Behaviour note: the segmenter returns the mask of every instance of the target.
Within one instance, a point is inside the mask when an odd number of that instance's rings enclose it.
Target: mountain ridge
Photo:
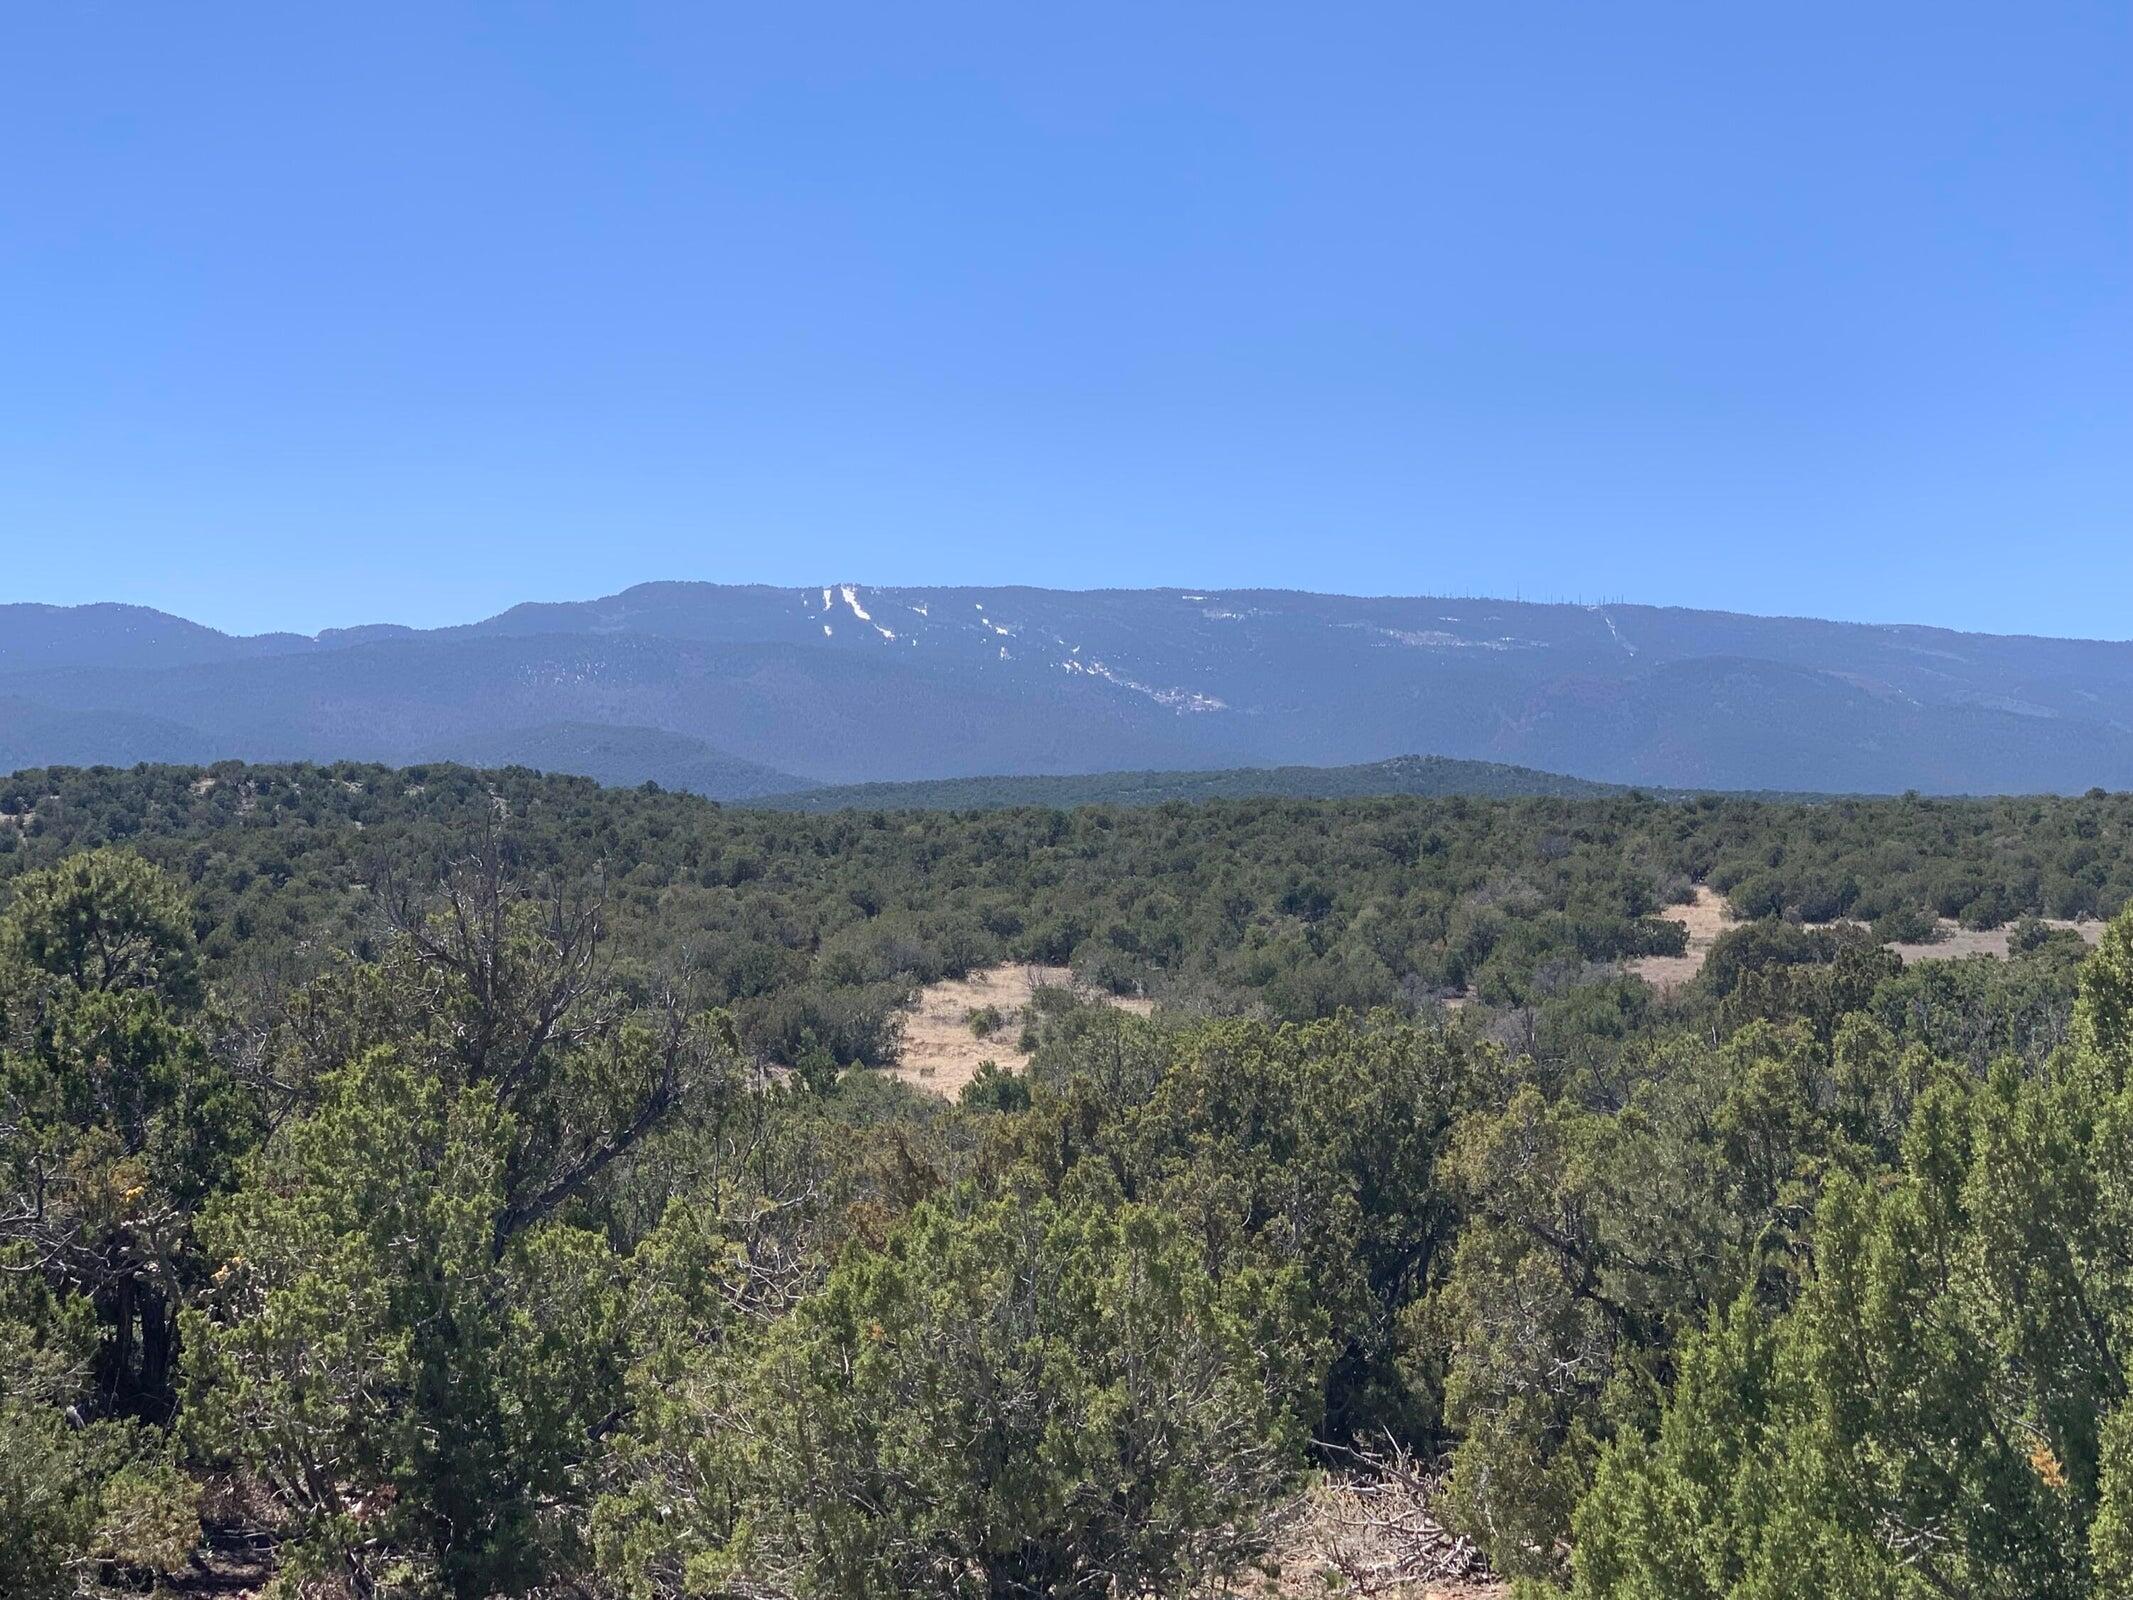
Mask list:
[[[1022,584],[923,585],[834,582],[828,585],[725,584],[705,579],[652,579],[592,599],[519,601],[485,617],[428,627],[385,620],[323,628],[310,635],[293,629],[241,634],[135,602],[95,601],[70,604],[30,601],[0,602],[0,640],[4,640],[20,615],[38,613],[56,616],[119,612],[209,634],[236,646],[306,649],[365,641],[371,636],[441,635],[493,628],[530,613],[571,611],[611,605],[654,592],[717,595],[744,593],[783,596],[820,587],[885,592],[1020,594],[1064,596],[1165,596],[1204,593],[1182,585],[1104,586],[1064,589]],[[1625,611],[1743,623],[1891,633],[1917,632],[1967,640],[2133,648],[2133,638],[1961,629],[1942,624],[1908,619],[1832,619],[1801,613],[1772,613],[1619,600],[1593,602],[1476,595],[1374,595],[1343,591],[1214,588],[1203,591],[1208,596],[1259,594],[1358,603],[1496,605],[1603,613]]]
[[[1418,752],[1623,785],[1688,789],[1981,793],[2133,787],[2133,644],[1620,604],[1578,605],[1469,597],[1327,595],[1269,589],[1046,589],[1030,586],[731,585],[672,579],[582,601],[528,601],[469,623],[428,630],[383,623],[305,634],[229,635],[147,607],[0,605],[0,758],[36,765],[48,748],[111,762],[182,757],[498,761],[548,767],[560,747],[616,782],[674,779],[724,798],[760,797],[763,782],[840,785],[1130,771],[1177,772],[1364,765]]]

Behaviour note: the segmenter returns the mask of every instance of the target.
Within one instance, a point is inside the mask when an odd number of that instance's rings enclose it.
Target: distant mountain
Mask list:
[[[15,603],[0,605],[0,673],[91,665],[115,668],[159,668],[317,648],[316,641],[294,634],[235,637],[149,608],[109,603],[70,607]]]
[[[1993,792],[2133,787],[2133,646],[1653,608],[1239,591],[725,586],[658,582],[593,601],[521,605],[481,622],[430,631],[379,624],[322,634],[234,637],[141,607],[0,606],[0,760],[277,759],[504,759],[631,782],[689,770],[688,786],[730,798],[764,795],[762,768],[800,783],[843,785],[1015,776],[1367,765],[1416,751],[1638,786],[1767,790]]]
[[[216,741],[201,731],[153,716],[111,711],[73,712],[56,710],[0,693],[0,774],[45,765],[98,765],[130,766],[142,763],[191,764],[212,760]]]
[[[652,728],[582,723],[556,723],[495,733],[476,733],[451,741],[451,748],[431,758],[485,768],[518,766],[588,777],[608,786],[633,786],[650,780],[665,788],[735,801],[774,795],[790,800],[802,799],[809,786],[794,775],[725,755],[702,741]]]
[[[1335,767],[1286,767],[969,778],[824,787],[793,794],[773,794],[750,803],[760,808],[815,813],[842,810],[959,810],[1100,805],[1128,806],[1254,797],[1335,798],[1384,796],[1577,797],[1629,792],[1623,787],[1501,764],[1412,755],[1381,762]]]

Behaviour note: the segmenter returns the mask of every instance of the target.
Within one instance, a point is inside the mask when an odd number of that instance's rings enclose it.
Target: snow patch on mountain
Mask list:
[[[1115,670],[1100,660],[1082,661],[1069,658],[1060,664],[1065,671],[1101,678],[1117,686],[1145,696],[1182,714],[1215,712],[1228,709],[1227,703],[1215,697],[1189,690],[1156,687],[1137,680]]]
[[[1614,643],[1632,657],[1637,655],[1637,650],[1623,635],[1612,617],[1603,607],[1595,605],[1587,608],[1591,612],[1598,615],[1607,627]]]
[[[1336,626],[1368,632],[1409,648],[1440,650],[1475,649],[1501,651],[1524,648],[1546,648],[1546,642],[1522,639],[1509,635],[1491,639],[1475,639],[1439,630],[1401,629],[1361,623],[1344,623]]]

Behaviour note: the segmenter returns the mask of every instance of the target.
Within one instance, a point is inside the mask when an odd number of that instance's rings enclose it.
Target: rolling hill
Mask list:
[[[1501,764],[1412,755],[1381,762],[1335,767],[1291,767],[990,777],[823,787],[790,794],[773,794],[748,802],[758,808],[815,813],[843,810],[974,810],[1022,807],[1134,806],[1254,797],[1328,799],[1383,796],[1576,797],[1626,792],[1617,786]]]

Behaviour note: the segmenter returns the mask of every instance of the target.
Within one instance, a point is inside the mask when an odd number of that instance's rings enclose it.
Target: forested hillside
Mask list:
[[[2116,1242],[2133,1222],[2133,920],[2089,946],[2063,923],[2116,915],[2133,895],[2133,797],[1793,802],[1632,795],[1236,800],[1058,810],[774,812],[507,768],[228,765],[27,771],[0,781],[0,1446],[0,1595],[46,1597],[279,1586],[306,1597],[1093,1596],[1344,1591],[1471,1568],[1577,1597],[2110,1596],[2133,1584],[2133,1274]],[[981,1071],[954,1104],[893,1079],[903,1007],[917,986],[1006,960],[1072,969],[1010,1018],[1028,1072]],[[1685,948],[1679,907],[1707,888],[1743,917],[1682,987],[1655,990],[1636,964]],[[2006,959],[1901,960],[1949,922],[2008,930]],[[1340,1507],[1397,1505],[1413,1514],[1360,1557]],[[1105,993],[1152,997],[1147,1017],[1101,1005]]]
[[[1052,776],[1004,776],[823,787],[755,798],[753,803],[784,810],[1003,809],[1021,807],[1135,806],[1261,797],[1320,798],[1465,795],[1482,798],[1601,795],[1615,786],[1500,764],[1411,755],[1385,761],[1341,767],[1287,767],[1158,772],[1105,772]]]

